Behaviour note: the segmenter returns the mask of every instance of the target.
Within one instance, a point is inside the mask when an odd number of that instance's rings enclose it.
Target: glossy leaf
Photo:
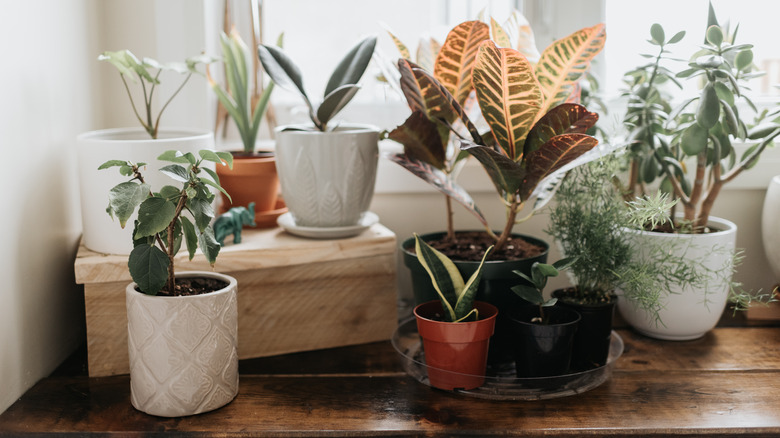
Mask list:
[[[697,123],[693,123],[683,131],[680,142],[682,150],[687,154],[685,155],[694,156],[706,150],[708,139],[708,130]]]
[[[535,66],[535,70],[544,98],[541,114],[545,113],[548,109],[567,101],[575,85],[590,67],[590,62],[603,48],[606,38],[606,33],[604,23],[591,27],[582,29],[562,39],[556,41],[544,50],[539,61]]]
[[[444,86],[460,105],[464,105],[472,88],[472,72],[478,48],[481,42],[489,39],[489,28],[486,24],[479,21],[468,21],[458,25],[450,31],[436,58],[433,75]]]
[[[585,134],[598,120],[598,114],[588,111],[583,105],[568,103],[555,107],[542,117],[533,127],[529,133],[525,142],[523,152],[526,156],[536,150],[552,138],[560,134],[575,133]]]
[[[715,126],[719,119],[720,115],[720,102],[714,85],[708,83],[702,91],[696,117],[697,123],[707,130]]]
[[[109,193],[109,213],[118,219],[122,228],[126,226],[127,221],[139,205],[149,196],[150,188],[149,184],[140,184],[133,182],[123,182],[111,189]]]
[[[473,73],[474,84],[480,109],[492,132],[497,143],[513,161],[522,155],[522,145],[537,116],[543,98],[539,85],[533,73],[533,68],[526,58],[513,49],[503,49],[496,47],[492,41],[485,41],[480,45]]]
[[[280,48],[261,44],[258,47],[258,55],[264,70],[275,84],[287,90],[299,93],[308,107],[311,115],[314,116],[313,107],[304,88],[302,74],[298,66]]]
[[[352,84],[353,85],[344,85],[334,90],[326,96],[324,100],[318,108],[317,113],[317,117],[323,127],[327,126],[327,123],[350,102],[360,88],[360,86]]]
[[[128,267],[132,278],[142,292],[152,295],[156,295],[166,284],[168,274],[169,260],[166,254],[159,248],[150,244],[140,244],[131,251],[128,261]]]
[[[169,177],[177,181],[182,182],[187,182],[189,179],[189,175],[187,169],[179,165],[173,164],[160,168],[160,172]]]
[[[458,297],[454,308],[454,312],[458,320],[462,321],[467,318],[474,309],[473,302],[478,290],[484,264],[493,247],[491,245],[485,252],[479,265],[475,271],[466,282],[461,292]]]
[[[523,166],[501,153],[490,147],[471,143],[463,142],[461,149],[467,151],[479,161],[488,174],[499,193],[503,193],[513,195],[520,189],[526,176],[526,171]]]
[[[455,308],[459,296],[465,285],[462,276],[453,262],[443,254],[430,246],[425,242],[415,233],[415,250],[419,261],[428,274],[436,291],[440,298],[445,312],[445,320],[449,322],[453,322],[459,318],[455,313]]]
[[[388,134],[388,138],[400,143],[404,146],[404,154],[414,160],[418,160],[431,165],[439,169],[445,168],[446,152],[439,131],[437,123],[430,120],[420,111],[415,111],[407,118],[403,124],[397,127]]]
[[[462,205],[471,213],[486,227],[488,226],[487,220],[477,206],[469,194],[461,187],[454,182],[447,174],[427,163],[410,157],[404,154],[393,154],[388,156],[388,159],[398,164],[439,191]]]
[[[226,166],[227,165],[231,170],[233,166],[233,157],[231,153],[223,151],[216,151],[216,154],[223,162]]]
[[[546,177],[582,155],[592,149],[598,142],[596,138],[583,134],[563,134],[552,138],[542,146],[525,157],[526,165],[526,176],[520,190],[520,200],[527,200],[540,182]]]
[[[357,84],[364,73],[370,61],[376,45],[377,37],[373,36],[364,39],[351,49],[338,64],[331,76],[326,86],[324,94],[326,97],[337,89],[347,85],[353,85]]]
[[[194,165],[197,161],[196,157],[190,152],[184,153],[180,151],[174,150],[168,150],[163,153],[157,157],[158,160],[172,162],[182,164],[192,164]]]

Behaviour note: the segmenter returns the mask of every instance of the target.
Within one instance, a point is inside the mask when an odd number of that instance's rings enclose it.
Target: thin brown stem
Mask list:
[[[508,207],[507,220],[504,228],[502,232],[495,243],[493,252],[496,253],[502,250],[505,245],[509,239],[513,228],[518,211],[522,208],[522,203],[515,201]]]
[[[454,222],[453,219],[454,214],[452,206],[452,201],[450,197],[445,195],[446,204],[447,226],[447,239],[454,242],[455,240]]]

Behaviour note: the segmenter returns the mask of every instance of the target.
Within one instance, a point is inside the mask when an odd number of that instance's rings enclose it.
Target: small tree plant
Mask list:
[[[111,160],[101,165],[98,170],[118,167],[120,173],[131,180],[116,185],[109,193],[109,204],[106,210],[109,215],[118,219],[123,229],[133,213],[138,209],[137,218],[134,222],[133,241],[134,248],[129,256],[128,265],[131,276],[143,294],[156,295],[162,291],[169,295],[176,295],[174,258],[184,241],[191,260],[198,247],[213,266],[221,247],[215,238],[211,223],[215,215],[212,205],[215,196],[208,188],[213,187],[228,195],[220,186],[218,177],[214,171],[200,165],[205,161],[232,166],[232,157],[229,153],[201,150],[198,158],[194,154],[168,150],[157,158],[172,163],[159,170],[182,186],[165,185],[156,192],[144,180],[141,169],[146,163],[134,163],[130,161]]]
[[[517,296],[530,303],[539,307],[539,316],[532,319],[531,322],[543,324],[547,324],[547,320],[545,317],[544,308],[552,306],[557,303],[557,298],[553,297],[547,300],[544,299],[543,292],[549,278],[558,276],[560,271],[567,269],[576,260],[572,258],[564,258],[552,264],[548,264],[536,262],[531,266],[531,276],[517,270],[512,272],[527,281],[531,285],[521,284],[515,285],[511,289]]]

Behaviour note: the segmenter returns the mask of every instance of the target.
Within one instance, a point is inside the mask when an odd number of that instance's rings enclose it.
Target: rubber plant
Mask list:
[[[349,103],[360,88],[358,83],[364,73],[373,54],[376,43],[376,37],[368,37],[352,48],[339,63],[331,75],[325,89],[323,100],[316,108],[311,101],[305,89],[301,70],[287,54],[281,48],[260,44],[258,48],[258,55],[265,71],[276,85],[290,91],[296,92],[302,97],[308,108],[310,118],[317,130],[324,132],[328,131],[328,122]]]
[[[598,115],[575,103],[578,93],[577,83],[587,70],[593,57],[600,52],[605,40],[605,29],[603,23],[577,32],[554,43],[543,51],[535,67],[518,50],[498,47],[494,41],[486,39],[477,44],[471,78],[480,110],[491,131],[480,135],[455,96],[461,96],[468,87],[468,80],[445,82],[404,60],[398,61],[402,77],[401,86],[414,113],[395,131],[404,133],[405,139],[390,133],[404,145],[404,157],[395,161],[464,206],[479,219],[496,242],[494,252],[499,252],[509,239],[519,213],[530,199],[537,199],[535,206],[540,208],[553,192],[547,188],[547,181],[559,179],[563,172],[584,161],[577,159],[595,146],[599,141],[584,133],[598,121]],[[444,125],[461,139],[461,149],[476,157],[488,173],[507,210],[507,220],[499,235],[494,234],[481,212],[464,195],[465,191],[438,169],[436,157],[440,157],[440,142],[435,141]],[[467,135],[451,128],[455,120],[462,124]],[[448,56],[443,47],[440,57]]]
[[[128,267],[132,278],[142,292],[151,295],[156,295],[162,291],[169,295],[176,295],[174,258],[184,242],[191,261],[198,247],[209,262],[213,265],[221,247],[215,238],[211,222],[215,215],[212,205],[215,196],[210,190],[210,186],[229,196],[220,185],[215,171],[201,165],[204,161],[233,166],[231,153],[201,150],[198,158],[193,154],[169,150],[158,156],[159,160],[173,163],[159,170],[180,184],[181,188],[166,184],[156,192],[144,180],[141,169],[145,164],[119,160],[110,160],[100,166],[99,170],[117,167],[123,176],[130,177],[129,181],[120,183],[110,190],[107,213],[118,220],[123,229],[137,208],[137,218],[134,222],[133,243],[134,247],[129,256]]]
[[[445,255],[430,246],[415,233],[415,249],[422,265],[428,273],[440,299],[444,312],[444,322],[457,322],[470,321],[479,319],[478,311],[473,304],[478,288],[482,273],[482,268],[486,259],[492,248],[487,249],[478,268],[466,282],[464,280],[454,263]]]
[[[141,61],[129,50],[103,52],[97,59],[108,62],[117,68],[131,104],[134,114],[151,138],[156,139],[158,132],[161,116],[170,103],[183,88],[189,80],[193,74],[201,74],[196,68],[198,64],[208,64],[215,60],[207,55],[200,55],[188,58],[183,62],[162,64],[155,60],[147,57]],[[156,87],[161,84],[160,77],[163,71],[171,71],[185,75],[179,86],[163,104],[155,117],[153,110],[153,100]],[[143,111],[139,112],[132,95],[127,79],[140,84],[143,93],[144,103]]]

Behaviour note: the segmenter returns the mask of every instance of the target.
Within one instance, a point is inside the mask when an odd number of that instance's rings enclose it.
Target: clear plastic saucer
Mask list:
[[[597,387],[610,378],[616,361],[623,354],[624,344],[622,339],[614,330],[611,335],[611,341],[607,363],[603,366],[580,372],[557,376],[532,378],[518,378],[513,376],[514,372],[495,374],[488,373],[485,377],[485,385],[472,390],[457,389],[452,392],[478,398],[498,400],[542,400],[570,396],[582,393]],[[418,381],[429,386],[428,371],[415,319],[411,318],[401,323],[392,338],[392,344],[401,357],[403,367],[406,373]]]

